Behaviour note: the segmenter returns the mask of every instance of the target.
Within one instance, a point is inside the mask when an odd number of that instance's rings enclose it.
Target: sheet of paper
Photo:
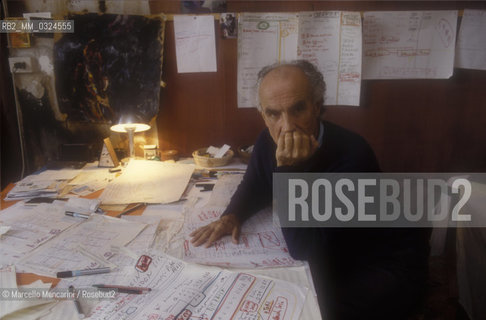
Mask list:
[[[64,213],[64,206],[56,204],[40,204],[36,206],[28,206],[20,204],[9,208],[0,212],[0,219],[2,223],[10,226],[11,228],[7,233],[0,238],[0,242],[2,249],[20,254],[25,254],[58,235],[65,230],[81,221],[82,220],[66,217]]]
[[[428,78],[442,78],[446,79],[452,76],[453,69],[457,19],[457,11],[429,11],[365,12],[363,26],[363,79],[405,79]]]
[[[173,220],[184,219],[182,214],[184,206],[181,202],[176,204],[154,205],[148,205],[143,212],[143,216],[153,216],[157,217],[161,219],[168,220],[175,219]]]
[[[52,319],[75,320],[79,320],[79,316],[75,308],[73,301],[66,300],[64,301],[55,301],[45,304],[39,305],[18,311],[11,314],[1,319],[4,320],[48,320]]]
[[[28,176],[30,180],[30,181],[34,181],[57,180],[70,180],[74,178],[80,173],[81,173],[82,169],[61,169],[59,170],[47,170],[43,171],[38,174],[36,174]]]
[[[219,176],[215,184],[208,201],[206,206],[221,207],[226,207],[229,203],[233,194],[242,180],[244,171],[240,174],[228,174]]]
[[[96,163],[89,163],[82,169],[81,173],[69,182],[69,185],[72,186],[70,192],[82,196],[87,195],[94,192],[105,188],[111,180],[112,181],[116,176],[116,173],[110,173],[107,168],[99,168]]]
[[[99,303],[89,316],[93,319],[203,319],[280,319],[284,320],[298,319],[303,306],[306,289],[288,282],[261,277],[257,277],[246,273],[237,273],[228,271],[188,264],[165,255],[157,255],[147,254],[140,258],[137,266],[140,270],[131,278],[125,284],[135,286],[146,286],[152,288],[150,292],[140,295],[129,295],[119,294],[115,301],[103,301]]]
[[[122,175],[111,182],[105,189],[100,197],[103,204],[124,204],[141,202],[148,203],[168,203],[178,201],[186,188],[194,169],[194,165],[164,163],[157,161],[133,160],[129,162]]]
[[[297,56],[297,42],[298,20],[296,13],[241,13],[239,17],[238,26],[238,74],[237,81],[238,103],[238,108],[256,107],[256,86],[257,74],[262,67],[275,62],[287,60],[294,60]]]
[[[174,25],[177,65],[178,73],[203,72],[217,72],[214,21],[213,15],[174,15]]]
[[[309,288],[305,301],[305,304],[300,317],[299,320],[308,320],[321,319],[321,314],[317,300],[317,296],[313,287],[312,279],[308,265],[303,266],[282,268],[250,269],[247,270],[243,269],[237,269],[232,271],[247,273],[251,273],[255,275],[260,275],[269,277],[294,283],[295,284]]]
[[[323,74],[326,85],[326,90],[324,102],[327,105],[348,105],[359,106],[361,79],[361,17],[359,12],[322,11],[299,13],[298,58],[308,60],[316,65]]]
[[[271,209],[266,209],[259,212],[246,221],[242,227],[239,244],[232,243],[231,237],[227,236],[215,242],[210,248],[198,247],[194,247],[191,243],[189,234],[196,229],[218,219],[224,210],[224,208],[218,207],[206,207],[201,209],[195,209],[187,214],[184,226],[184,233],[185,237],[184,246],[184,260],[187,261],[209,265],[216,265],[226,267],[252,268],[265,267],[290,266],[301,264],[290,257],[285,241],[280,229],[273,225],[273,217]]]
[[[17,288],[16,277],[16,271],[14,266],[9,266],[4,268],[0,269],[0,288],[5,289],[2,293],[2,298],[0,298],[0,318],[3,319],[7,315],[23,309],[42,304],[49,303],[49,300],[45,299],[13,299],[12,296]],[[45,284],[40,281],[27,286],[22,286],[25,288],[32,288],[49,289],[51,284]],[[5,295],[8,293],[8,296]]]
[[[456,46],[456,55],[455,66],[460,68],[486,70],[486,43],[485,39],[486,29],[486,10],[479,10],[465,9],[463,14],[458,36],[458,40]]]
[[[131,241],[125,246],[128,248],[135,251],[143,251],[151,248],[155,239],[159,223],[161,220],[161,218],[156,216],[128,216],[126,215],[121,217],[124,220],[141,223],[147,224],[147,227],[143,230]]]
[[[57,272],[111,266],[106,260],[114,255],[112,246],[122,247],[135,238],[146,226],[145,224],[104,216],[96,215],[92,215],[89,219],[66,232],[63,233],[51,241],[33,251],[24,257],[18,264],[19,266],[36,273],[51,276],[55,276]]]

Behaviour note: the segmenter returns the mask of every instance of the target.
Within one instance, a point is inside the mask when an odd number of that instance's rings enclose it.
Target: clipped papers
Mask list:
[[[411,11],[389,12],[365,12],[363,26],[363,79],[406,79],[429,78],[442,78],[446,79],[452,76],[453,70],[457,17],[457,11],[447,11]]]
[[[188,16],[190,15],[174,15],[174,25],[177,65],[178,73],[203,72],[217,72],[216,57],[214,19],[213,15]]]
[[[182,164],[169,164],[156,161],[136,160],[131,160],[124,170],[123,174],[108,184],[100,197],[103,204],[125,204],[142,202],[145,203],[168,203],[178,201],[182,195],[187,185],[194,170],[194,165]]]

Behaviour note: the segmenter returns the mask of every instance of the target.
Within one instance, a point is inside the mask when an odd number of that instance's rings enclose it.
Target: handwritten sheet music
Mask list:
[[[112,266],[106,261],[115,254],[111,247],[116,246],[120,247],[125,245],[137,236],[146,226],[145,224],[104,216],[95,215],[90,217],[87,221],[82,223],[65,233],[63,233],[51,241],[38,248],[30,253],[19,262],[19,266],[36,273],[51,276],[55,275],[58,271],[65,271]]]
[[[194,165],[182,164],[173,164],[156,161],[136,160],[131,160],[120,176],[108,184],[100,197],[103,204],[126,204],[139,202],[152,203],[168,203],[178,201],[182,195],[187,185],[194,170]]]
[[[214,21],[213,15],[200,15],[196,16],[184,15],[174,15],[174,27],[176,47],[176,56],[178,73],[203,72],[217,72]]]
[[[297,14],[293,13],[243,13],[239,15],[238,30],[238,75],[237,79],[238,103],[238,108],[256,107],[256,86],[257,74],[263,66],[276,62],[286,60],[294,60],[297,56],[297,41],[298,21]]]
[[[442,78],[446,79],[452,76],[453,70],[455,37],[456,39],[457,11],[411,11],[389,12],[365,12],[363,26],[363,79],[403,79],[426,78]]]
[[[486,70],[486,42],[485,38],[486,30],[486,10],[477,10],[465,9],[464,12],[461,23],[456,48],[456,67],[470,69]]]
[[[302,309],[305,297],[306,289],[288,282],[255,276],[245,273],[238,273],[212,268],[188,264],[161,254],[157,255],[148,254],[141,257],[137,264],[141,269],[125,284],[132,286],[145,286],[153,289],[149,293],[138,295],[119,294],[114,301],[106,300],[99,303],[89,316],[92,320],[101,319],[107,320],[114,319],[255,319],[259,318],[289,320],[298,319]]]
[[[242,227],[239,244],[233,244],[229,236],[223,238],[217,241],[210,248],[198,247],[194,247],[190,242],[191,237],[189,235],[192,231],[213,221],[218,219],[224,210],[224,208],[218,207],[207,207],[200,209],[195,209],[191,212],[187,213],[184,225],[184,260],[209,265],[216,265],[226,267],[238,267],[242,268],[259,267],[293,266],[301,263],[293,260],[290,256],[283,236],[281,232],[280,228],[274,226],[272,213],[270,209],[266,209],[256,214],[245,222]]]
[[[327,86],[324,101],[325,105],[348,105],[359,106],[361,79],[361,17],[359,12],[323,11],[317,12],[299,12],[299,25],[298,58],[308,60],[315,64],[323,74]]]

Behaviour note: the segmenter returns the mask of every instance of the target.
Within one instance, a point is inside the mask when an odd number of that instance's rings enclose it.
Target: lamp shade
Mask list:
[[[122,133],[125,133],[129,131],[133,130],[133,132],[141,132],[146,131],[150,129],[150,127],[148,124],[138,123],[122,123],[111,126],[111,131]]]

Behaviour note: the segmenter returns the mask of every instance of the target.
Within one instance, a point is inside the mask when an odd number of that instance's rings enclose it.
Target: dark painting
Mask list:
[[[68,15],[67,19],[74,20],[74,33],[66,33],[55,43],[54,54],[54,64],[58,99],[61,111],[68,115],[68,120],[99,123],[115,123],[122,116],[129,114],[147,122],[158,113],[163,43],[164,22],[161,17],[154,17],[89,13]]]

